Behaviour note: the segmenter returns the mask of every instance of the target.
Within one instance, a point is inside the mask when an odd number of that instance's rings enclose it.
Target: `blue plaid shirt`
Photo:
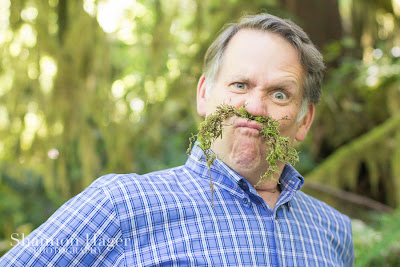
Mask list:
[[[305,181],[293,167],[286,165],[280,178],[282,192],[274,209],[270,209],[250,184],[221,161],[217,159],[211,169],[211,173],[214,186],[214,208],[212,204],[208,170],[201,149],[195,147],[185,165],[171,169],[150,173],[145,175],[129,174],[120,175],[112,174],[101,177],[81,193],[67,202],[59,209],[42,225],[23,240],[13,237],[13,248],[0,259],[0,266],[352,266],[354,257],[353,250],[351,223],[349,218],[323,203],[299,191]]]

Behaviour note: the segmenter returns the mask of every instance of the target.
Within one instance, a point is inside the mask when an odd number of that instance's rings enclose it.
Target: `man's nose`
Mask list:
[[[264,100],[262,96],[255,94],[250,96],[245,100],[246,110],[253,116],[267,116],[268,112],[266,103],[265,98]]]

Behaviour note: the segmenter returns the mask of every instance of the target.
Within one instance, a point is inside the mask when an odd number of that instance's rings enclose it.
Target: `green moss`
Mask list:
[[[267,148],[267,160],[268,168],[265,174],[261,176],[255,187],[258,187],[261,183],[267,179],[274,179],[273,175],[278,172],[278,168],[277,163],[286,161],[293,165],[298,161],[298,153],[294,148],[290,146],[289,137],[281,137],[279,130],[279,121],[270,118],[266,116],[252,116],[243,106],[238,109],[232,106],[225,104],[217,106],[216,112],[207,116],[205,120],[201,123],[198,135],[190,137],[190,145],[188,151],[189,154],[196,136],[199,146],[204,153],[210,176],[210,185],[212,196],[214,191],[211,176],[210,167],[213,163],[216,157],[216,156],[210,149],[212,144],[217,138],[222,137],[222,130],[224,126],[224,121],[228,118],[234,116],[245,118],[259,122],[262,127],[261,132]],[[286,116],[284,119],[288,119]]]

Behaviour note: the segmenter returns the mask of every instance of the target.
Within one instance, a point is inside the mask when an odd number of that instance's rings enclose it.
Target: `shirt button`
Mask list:
[[[249,199],[247,198],[243,198],[243,202],[246,206],[249,202]]]
[[[242,189],[245,191],[249,190],[248,189],[248,187],[246,183],[241,180],[239,183],[239,185],[241,188]]]

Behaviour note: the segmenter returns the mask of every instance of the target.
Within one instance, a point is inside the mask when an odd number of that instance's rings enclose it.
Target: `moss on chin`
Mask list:
[[[222,137],[222,130],[224,126],[224,121],[230,117],[236,116],[259,122],[262,126],[261,133],[267,148],[266,159],[268,166],[266,173],[261,176],[255,187],[257,187],[267,179],[276,180],[272,177],[279,171],[277,164],[279,162],[288,162],[293,165],[298,161],[298,153],[294,148],[290,146],[289,137],[281,137],[279,130],[280,122],[265,116],[252,116],[243,106],[237,109],[231,105],[224,104],[217,106],[216,111],[208,116],[206,118],[200,125],[198,135],[193,135],[190,139],[190,145],[188,151],[189,154],[196,136],[197,137],[198,145],[204,153],[210,176],[210,186],[213,200],[213,184],[211,180],[211,174],[210,167],[213,163],[216,157],[216,156],[210,149],[212,144],[217,138]],[[280,120],[288,120],[288,118],[286,117]]]

